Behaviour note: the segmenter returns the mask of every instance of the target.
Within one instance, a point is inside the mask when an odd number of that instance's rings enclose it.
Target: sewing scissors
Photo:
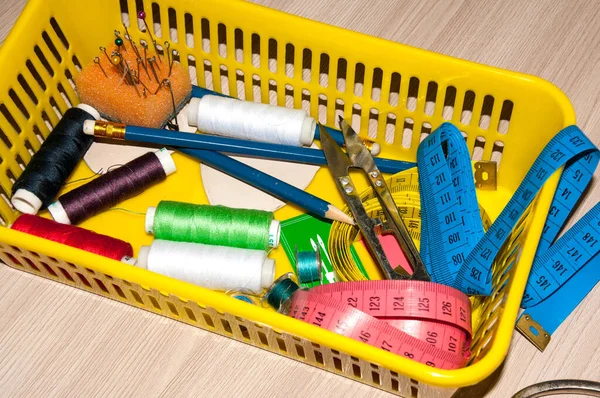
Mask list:
[[[319,125],[322,149],[325,155],[329,169],[333,176],[337,186],[351,211],[366,244],[379,267],[387,279],[408,279],[426,281],[431,281],[430,276],[421,259],[418,251],[405,225],[383,177],[376,165],[371,154],[357,134],[340,115],[339,121],[346,148],[346,154],[326,131],[323,126]],[[385,216],[385,221],[369,217],[361,201],[355,186],[349,175],[349,168],[357,168],[363,171],[378,198]],[[412,276],[399,265],[391,265],[378,238],[378,234],[393,234],[412,268]]]

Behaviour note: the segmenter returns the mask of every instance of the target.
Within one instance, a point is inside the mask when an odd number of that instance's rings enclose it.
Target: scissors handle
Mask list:
[[[366,244],[371,253],[375,258],[376,262],[387,279],[410,279],[411,277],[403,268],[399,267],[395,270],[390,264],[378,237],[376,232],[381,225],[367,214],[356,188],[348,175],[345,176],[335,177],[335,181],[343,197],[352,213],[357,224],[363,236],[363,240]]]
[[[367,175],[368,179],[379,199],[387,221],[386,224],[387,229],[394,235],[407,259],[412,268],[413,272],[410,278],[414,280],[429,281],[431,280],[430,276],[410,235],[408,230],[405,225],[386,183],[377,167],[373,164],[369,169],[364,169]],[[398,271],[402,267],[397,267],[395,271]]]

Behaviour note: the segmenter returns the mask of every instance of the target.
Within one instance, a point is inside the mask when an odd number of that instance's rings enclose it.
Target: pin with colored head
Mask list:
[[[116,37],[114,41],[115,45],[116,45],[118,50],[120,51],[121,49],[126,52],[126,48],[125,48],[123,39],[122,39],[120,31],[116,30],[114,30],[114,33]]]
[[[117,53],[113,52],[113,53],[109,58],[109,60],[114,67],[116,68],[120,75],[124,75],[124,71],[122,63],[122,59],[120,55]]]
[[[126,50],[125,46],[123,46],[124,42],[122,38],[121,37],[117,37],[114,42],[118,47],[119,49],[123,49],[125,52]]]
[[[157,47],[156,42],[153,37],[150,29],[146,21],[146,13],[143,11],[139,11],[137,15],[139,19],[143,21],[145,28],[148,33],[150,40],[153,44],[155,50],[157,54],[157,56],[160,62],[160,56],[159,51]]]

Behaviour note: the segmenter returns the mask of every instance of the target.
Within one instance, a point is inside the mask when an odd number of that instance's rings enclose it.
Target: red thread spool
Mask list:
[[[24,214],[17,219],[11,228],[26,233],[50,240],[116,260],[127,260],[133,256],[133,247],[127,242],[78,227],[69,225],[61,224],[55,221],[32,215]]]

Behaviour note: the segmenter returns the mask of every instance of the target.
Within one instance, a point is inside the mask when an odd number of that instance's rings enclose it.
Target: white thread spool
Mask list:
[[[188,114],[188,123],[192,126],[197,126],[198,130],[211,134],[247,140],[299,146],[305,145],[310,146],[314,139],[316,124],[315,119],[307,115],[304,110],[293,109],[211,95],[207,95],[201,98],[192,98],[189,103]]]
[[[151,271],[198,285],[209,289],[225,291],[247,289],[258,294],[273,283],[275,272],[275,263],[273,259],[268,258],[266,252],[259,250],[253,250],[219,246],[213,246],[194,243],[177,242],[162,240],[154,240],[151,246],[142,246],[138,257],[137,266]]]

